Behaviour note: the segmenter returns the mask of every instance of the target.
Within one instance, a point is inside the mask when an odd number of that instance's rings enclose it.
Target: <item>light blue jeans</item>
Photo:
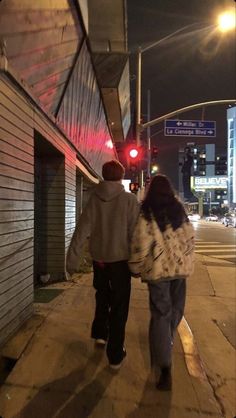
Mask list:
[[[149,341],[151,361],[151,366],[154,368],[158,367],[162,368],[171,366],[172,356],[173,340],[175,332],[182,318],[184,311],[186,295],[186,279],[173,279],[166,281],[160,281],[148,283],[149,293],[149,299],[151,315],[149,330]]]

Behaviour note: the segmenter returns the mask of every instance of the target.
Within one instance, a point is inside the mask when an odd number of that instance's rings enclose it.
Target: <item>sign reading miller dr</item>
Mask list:
[[[192,180],[193,180],[192,183],[193,189],[197,190],[214,189],[227,189],[227,183],[228,179],[227,176],[218,176],[210,177],[201,176],[197,177],[193,177]]]

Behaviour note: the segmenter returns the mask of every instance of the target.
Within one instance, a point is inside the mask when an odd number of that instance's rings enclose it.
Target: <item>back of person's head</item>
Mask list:
[[[152,178],[152,180],[149,186],[149,187],[146,198],[150,201],[155,201],[158,199],[159,202],[167,202],[167,203],[175,197],[175,195],[174,190],[168,177],[162,174],[158,174]]]
[[[123,166],[119,161],[115,160],[112,160],[105,163],[102,168],[102,175],[104,180],[109,181],[120,181],[124,176],[125,170]]]
[[[157,174],[152,180],[150,184],[145,198],[142,205],[142,210],[146,219],[149,220],[151,219],[151,215],[153,214],[160,229],[163,231],[166,229],[167,224],[172,224],[173,229],[177,229],[183,222],[187,220],[187,217],[185,213],[184,207],[175,195],[174,189],[168,177],[162,174]]]

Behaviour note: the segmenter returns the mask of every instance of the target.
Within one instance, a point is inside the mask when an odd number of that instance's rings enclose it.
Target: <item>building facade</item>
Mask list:
[[[236,106],[228,109],[227,112],[228,136],[228,200],[230,208],[236,208]]]
[[[40,278],[47,277],[52,281],[65,279],[65,255],[78,218],[93,186],[100,180],[103,163],[117,157],[115,141],[124,140],[129,126],[129,76],[127,50],[126,15],[126,5],[124,0],[103,1],[36,0],[0,1],[0,212],[0,346],[10,337],[33,312],[34,289]],[[93,39],[106,38],[106,43],[93,51],[89,33]],[[106,86],[106,76],[109,72],[109,82]],[[111,21],[116,22],[109,31]],[[110,65],[116,60],[117,66]]]
[[[186,199],[184,192],[183,177],[182,168],[186,153],[184,149],[188,148],[192,163],[191,172],[191,180],[190,189],[193,193],[195,197],[202,200],[203,214],[207,214],[214,209],[218,211],[222,207],[227,204],[227,191],[228,187],[227,178],[227,157],[224,152],[216,153],[215,150],[215,144],[206,144],[200,145],[192,142],[187,144],[186,147],[179,150],[179,189],[181,198],[190,203],[191,205],[191,199]],[[197,211],[197,205],[194,201],[192,204]]]

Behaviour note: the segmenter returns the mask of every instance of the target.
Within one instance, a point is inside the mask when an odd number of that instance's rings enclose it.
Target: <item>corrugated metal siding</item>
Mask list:
[[[115,152],[111,148],[111,138],[108,128],[103,105],[91,61],[90,53],[87,49],[86,44],[80,49],[85,35],[73,4],[68,0],[21,0],[0,1],[0,38],[6,41],[6,55],[10,64],[25,84],[32,89],[32,94],[39,102],[44,110],[49,114],[57,114],[60,106],[59,120],[71,140],[77,147],[79,151],[97,173],[101,175],[101,166],[107,160],[115,157]]]
[[[6,54],[10,64],[19,73],[21,78],[26,82],[40,102],[49,112],[54,113],[57,107],[73,64],[80,41],[81,42],[83,35],[81,27],[78,23],[76,12],[69,0],[43,0],[38,1],[26,0],[11,0],[0,2],[0,37],[6,41]]]
[[[34,159],[33,138],[32,111],[24,99],[10,89],[0,80],[0,197],[1,201],[0,212],[0,334],[0,343],[18,327],[20,323],[32,313],[33,290],[33,266],[34,212]]]
[[[114,151],[111,147],[111,137],[107,125],[103,105],[93,69],[90,55],[85,42],[81,50],[65,95],[62,102],[60,110],[58,114],[58,122],[71,139],[74,144],[96,171],[100,174],[102,165],[107,160],[115,157]]]

